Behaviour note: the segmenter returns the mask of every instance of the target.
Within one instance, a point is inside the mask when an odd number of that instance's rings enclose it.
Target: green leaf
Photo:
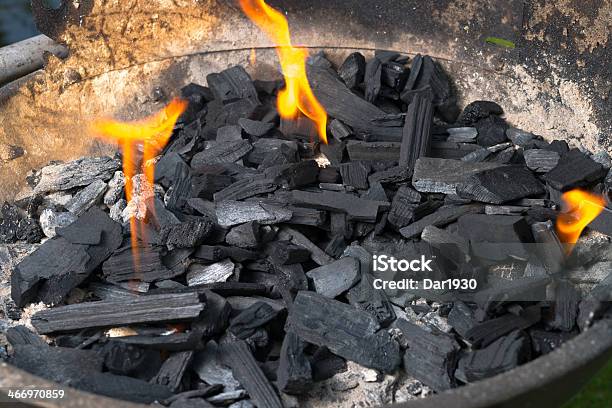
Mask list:
[[[492,37],[490,36],[485,39],[486,42],[492,44],[500,46],[505,48],[509,48],[513,49],[517,47],[516,46],[514,42],[501,38],[496,37]]]

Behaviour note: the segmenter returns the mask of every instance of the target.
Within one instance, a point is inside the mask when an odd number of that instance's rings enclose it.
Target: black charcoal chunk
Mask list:
[[[246,179],[239,180],[222,190],[214,194],[214,199],[218,202],[226,200],[243,200],[250,197],[275,191],[278,187],[277,183],[267,178],[244,178]]]
[[[230,391],[238,389],[240,385],[233,376],[231,370],[220,362],[219,347],[214,340],[207,343],[203,350],[197,352],[194,358],[192,367],[197,374],[199,378],[209,384],[219,384],[223,386],[225,391]]]
[[[510,313],[488,320],[478,324],[467,331],[464,338],[475,348],[479,348],[486,347],[501,337],[516,330],[523,330],[531,326],[540,320],[540,313],[539,306],[534,306],[524,310],[521,315],[517,315]]]
[[[46,303],[58,303],[75,287],[88,277],[91,270],[87,266],[91,258],[87,251],[87,246],[72,244],[60,236],[47,241],[31,254],[22,260],[16,267],[11,276],[11,297],[20,308],[32,301],[42,301]]]
[[[312,370],[310,362],[304,353],[305,344],[295,333],[289,332],[285,336],[281,349],[277,374],[277,381],[279,389],[284,392],[290,394],[301,394],[306,392],[311,388],[313,381],[312,374]]]
[[[221,351],[222,361],[231,368],[234,376],[246,390],[251,398],[257,406],[269,408],[284,408],[279,397],[254,358],[246,342],[242,341],[237,342],[225,344],[221,346]]]
[[[414,169],[417,159],[429,155],[431,144],[431,128],[433,111],[432,94],[430,90],[426,90],[415,95],[409,105],[404,126],[399,161],[399,165],[407,167],[409,169]]]
[[[508,126],[505,121],[505,120],[497,116],[489,116],[488,118],[482,119],[475,124],[478,134],[477,143],[481,146],[488,147],[497,145],[507,141],[506,130]]]
[[[258,137],[261,137],[265,135],[276,126],[272,123],[266,123],[258,121],[243,118],[239,119],[238,123],[240,126],[247,134]]]
[[[426,242],[433,247],[439,249],[442,255],[443,256],[458,265],[466,262],[469,257],[469,241],[460,235],[454,234],[446,230],[438,228],[432,225],[429,225],[423,229],[421,236],[422,241]]]
[[[467,214],[460,217],[458,222],[459,228],[459,233],[465,238],[469,239],[473,253],[477,256],[482,258],[494,260],[503,260],[510,256],[516,257],[522,259],[527,259],[528,255],[527,250],[523,243],[531,243],[534,241],[531,229],[524,217],[518,216],[489,215],[481,214]]]
[[[259,223],[253,221],[233,227],[227,234],[225,240],[230,245],[242,248],[256,248],[259,244],[261,240],[261,232]]]
[[[388,223],[397,229],[399,229],[409,224],[415,216],[415,211],[419,205],[421,200],[421,195],[413,189],[403,184],[398,190],[393,198],[387,218]]]
[[[457,377],[464,381],[469,383],[491,377],[510,370],[529,360],[531,355],[531,350],[529,338],[523,333],[519,331],[515,331],[499,339],[483,349],[472,351],[464,355],[460,360],[458,364]]]
[[[409,374],[438,392],[452,388],[455,384],[454,373],[460,347],[453,337],[441,332],[429,332],[403,319],[398,319],[396,323],[402,334],[407,341],[408,347],[404,356],[404,369]]]
[[[225,103],[233,102],[240,99],[250,99],[254,101],[258,101],[258,95],[250,76],[242,66],[234,66],[219,73],[214,73],[207,76],[207,82],[214,96]]]
[[[383,62],[377,55],[366,64],[365,75],[364,74],[365,91],[365,100],[371,103],[377,100],[380,94],[382,85],[382,68]]]
[[[349,194],[329,191],[318,193],[303,191],[293,191],[291,198],[293,204],[313,208],[346,213],[350,220],[370,222],[375,222],[377,218],[379,210],[389,208],[389,202],[383,202],[367,200]]]
[[[267,248],[271,259],[276,265],[287,265],[301,263],[308,261],[310,258],[310,252],[304,248],[287,241],[276,241],[269,244]]]
[[[195,321],[192,324],[192,330],[199,333],[204,338],[209,338],[223,333],[229,324],[229,317],[232,309],[227,300],[223,297],[213,292],[207,290],[203,291],[206,297],[206,312]]]
[[[215,174],[202,174],[204,175],[196,176],[191,178],[192,185],[191,186],[191,196],[196,197],[209,200],[212,199],[214,194],[232,185],[234,181],[231,176]],[[193,208],[192,203],[193,198],[187,200],[187,204]]]
[[[524,146],[528,145],[531,141],[535,139],[535,135],[531,133],[524,131],[520,129],[509,127],[506,131],[506,135],[508,139],[518,146]]]
[[[384,184],[395,183],[400,183],[406,181],[411,177],[412,173],[407,167],[401,166],[395,166],[385,170],[378,171],[371,175],[368,179],[370,183],[380,183]]]
[[[93,351],[87,350],[68,349],[59,347],[52,347],[42,348],[31,346],[20,346],[16,349],[10,363],[31,373],[62,384],[85,391],[123,400],[147,404],[170,397],[172,394],[168,388],[162,386],[151,384],[141,380],[129,377],[100,372],[102,368],[102,358]]]
[[[180,212],[186,205],[187,201],[192,197],[193,191],[193,181],[190,169],[186,166],[176,166],[173,184],[168,189],[165,199],[166,206],[165,207],[167,213],[168,210]],[[154,214],[158,219],[158,224],[163,224],[163,221],[159,221],[159,218],[163,218],[163,215],[157,214],[161,210],[157,210]],[[165,209],[162,205],[160,209]]]
[[[450,128],[446,130],[449,135],[446,142],[470,143],[475,141],[478,135],[478,130],[473,127],[460,127],[456,128]]]
[[[598,216],[598,217],[589,224],[589,228],[596,231],[600,232],[609,236],[612,236],[612,210],[607,208],[603,208],[602,212]]]
[[[181,388],[181,382],[186,371],[190,366],[194,352],[192,351],[183,351],[181,352],[176,352],[172,354],[165,360],[156,376],[151,379],[151,383],[164,386],[170,389],[171,391],[176,393]]]
[[[360,162],[351,162],[351,163],[340,164],[340,171],[342,178],[344,186],[351,186],[357,189],[368,189],[368,176],[371,168]]]
[[[453,306],[448,316],[448,323],[453,329],[456,332],[461,336],[464,337],[468,331],[478,324],[478,321],[473,310],[463,302],[458,301],[453,303]]]
[[[606,312],[612,308],[612,302],[609,301],[612,299],[612,273],[609,273],[608,276],[596,285],[579,304],[579,311],[577,321],[579,327],[581,331],[587,330],[592,325],[594,321],[604,316]]]
[[[229,331],[239,338],[245,340],[254,334],[258,328],[262,327],[272,320],[278,315],[278,311],[273,309],[271,306],[263,302],[258,302],[243,311],[231,320],[229,328]]]
[[[6,332],[6,339],[13,347],[23,345],[30,345],[38,347],[47,347],[48,345],[42,338],[23,325],[18,325],[20,326],[10,327]]]
[[[189,293],[179,294],[175,293],[167,295],[155,295],[141,296],[131,299],[93,302],[89,302],[58,307],[37,312],[32,318],[32,323],[39,333],[44,334],[61,331],[71,331],[94,327],[110,327],[140,323],[194,320],[205,307],[196,293]]]
[[[545,222],[537,222],[532,224],[531,227],[535,242],[541,244],[536,247],[536,250],[543,265],[549,274],[553,274],[560,271],[565,257],[565,250],[564,246],[557,235],[553,222],[549,220]]]
[[[564,343],[572,338],[575,334],[560,332],[555,332],[539,329],[530,329],[529,333],[531,340],[533,350],[536,355],[544,355],[556,349]]]
[[[262,167],[269,167],[274,164],[285,164],[281,162],[276,163],[276,160],[285,159],[289,164],[297,161],[298,146],[296,142],[288,140],[272,138],[261,138],[253,143],[253,149],[247,157],[248,161],[251,163],[262,165]],[[278,156],[274,161],[270,155],[274,153],[281,153],[281,156]]]
[[[544,185],[528,170],[524,167],[520,166],[507,166],[504,167],[487,170],[471,176],[465,181],[457,186],[457,192],[460,197],[467,198],[477,201],[495,204],[502,204],[507,202],[545,193]]]
[[[302,233],[292,228],[284,227],[279,232],[279,238],[285,240],[290,240],[294,244],[302,247],[306,249],[310,252],[310,256],[313,261],[319,265],[325,265],[330,263],[334,260],[322,250]]]
[[[448,78],[440,66],[429,55],[421,56],[419,53],[414,59],[411,67],[411,71],[401,96],[402,100],[407,103],[411,102],[413,97],[424,88],[430,87],[433,93],[433,103],[444,112],[454,103],[454,100]],[[448,118],[451,122],[455,118]]]
[[[366,312],[360,311],[349,305],[322,296],[315,293],[302,291],[296,297],[288,318],[288,329],[296,334],[306,342],[328,347],[335,354],[365,366],[387,372],[391,372],[396,369],[400,362],[399,347],[386,331],[378,331],[379,325],[375,318]]]
[[[559,330],[569,332],[575,327],[578,313],[578,304],[580,300],[580,294],[571,282],[563,281],[558,281],[555,286],[554,291],[554,301],[553,305],[554,317],[552,321],[548,323],[550,327]]]
[[[44,167],[41,171],[40,180],[34,188],[34,193],[41,194],[59,191],[69,190],[76,187],[86,186],[97,180],[108,181],[121,166],[121,161],[108,157],[89,157],[62,164],[55,164]]]
[[[399,160],[401,143],[392,142],[370,142],[354,141],[352,140],[348,142],[347,149],[349,157],[353,161],[395,161]]]
[[[333,119],[329,125],[329,130],[333,137],[340,141],[345,138],[353,134],[352,130],[346,125],[337,119]]]
[[[557,152],[549,150],[539,149],[532,149],[526,150],[523,154],[527,167],[536,172],[540,173],[544,173],[548,172],[557,166],[560,156]]]
[[[11,244],[20,241],[24,241],[28,243],[39,243],[44,237],[43,231],[39,225],[35,220],[24,213],[17,207],[5,202],[0,211],[1,216],[0,223],[0,243],[5,244]]]
[[[81,215],[95,204],[99,202],[102,198],[107,189],[107,184],[101,180],[96,180],[90,184],[75,195],[66,203],[65,208],[70,212],[77,216]]]
[[[119,250],[103,263],[102,270],[106,280],[115,283],[126,282],[134,280],[145,282],[154,282],[160,280],[170,279],[181,274],[183,271],[168,269],[162,262],[161,256],[159,249],[150,247],[137,247],[133,250],[130,246]],[[137,270],[134,269],[136,264],[138,264]]]
[[[238,141],[243,139],[242,134],[242,127],[235,125],[230,125],[226,126],[218,128],[216,140],[218,142],[231,142]]]
[[[161,358],[158,352],[151,350],[147,350],[136,345],[124,343],[118,340],[111,340],[102,347],[98,352],[104,359],[104,365],[107,370],[113,374],[130,376],[148,380],[158,371],[161,366]]]
[[[356,52],[349,55],[338,70],[338,73],[348,88],[352,89],[363,83],[366,69],[366,61],[364,56],[360,52]]]
[[[330,116],[340,120],[357,132],[380,140],[399,141],[401,137],[401,131],[402,121],[394,119],[387,121],[382,126],[375,121],[386,118],[386,113],[355,94],[331,71],[315,67],[308,67],[308,76],[315,95]]]
[[[577,149],[573,149],[562,155],[559,160],[558,165],[548,172],[543,178],[549,185],[558,190],[563,191],[573,188],[582,186],[601,179],[605,176],[606,171],[601,164],[594,161],[588,156]]]
[[[458,120],[459,123],[465,125],[472,125],[479,121],[479,120],[484,119],[492,115],[500,115],[504,113],[502,107],[496,103],[491,101],[474,101],[466,106],[460,116]]]
[[[315,291],[322,295],[330,298],[334,298],[348,290],[352,287],[359,281],[360,273],[360,265],[357,259],[350,257],[346,257],[337,261],[311,270],[306,274],[314,283]]]
[[[195,247],[201,244],[211,235],[213,228],[213,222],[206,217],[197,217],[199,218],[176,224],[170,224],[162,226],[160,233],[160,241],[166,245],[173,248],[190,248]]]
[[[408,78],[409,72],[403,63],[395,61],[389,61],[382,64],[382,80],[383,84],[392,89],[399,92],[403,89]]]
[[[396,319],[396,315],[385,291],[374,289],[374,277],[362,266],[361,282],[351,289],[347,295],[350,304],[358,309],[368,313],[376,319],[381,327],[386,327]]]
[[[415,189],[421,192],[425,192],[451,194],[456,194],[456,190],[457,186],[464,182],[472,175],[488,170],[500,167],[501,165],[497,163],[490,163],[486,162],[480,163],[471,163],[458,160],[430,158],[419,158],[416,162],[413,178],[413,185]]]
[[[285,165],[280,167],[277,174],[275,174],[275,179],[278,180],[290,188],[296,188],[316,182],[318,178],[319,170],[318,164],[313,160],[308,160],[297,163]],[[271,176],[271,172],[266,171],[265,174]]]
[[[207,149],[196,154],[192,159],[191,166],[196,169],[202,166],[206,165],[226,163],[233,163],[239,160],[248,154],[253,148],[249,142],[245,140],[226,143],[217,143]]]
[[[477,204],[470,204],[466,205],[447,205],[440,208],[433,213],[426,216],[419,220],[400,229],[400,233],[406,238],[412,238],[421,234],[425,228],[430,225],[438,227],[447,225],[455,221],[460,217],[466,214],[483,213],[484,211],[484,206]]]

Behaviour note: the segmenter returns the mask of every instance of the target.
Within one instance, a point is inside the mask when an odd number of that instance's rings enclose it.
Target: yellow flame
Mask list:
[[[188,102],[180,99],[174,99],[161,111],[149,117],[133,122],[123,122],[110,118],[104,118],[93,121],[90,126],[89,131],[94,137],[119,145],[123,154],[123,169],[126,181],[125,188],[126,197],[128,202],[132,201],[133,183],[133,177],[142,172],[145,176],[148,185],[142,188],[152,188],[154,181],[154,165],[144,166],[148,161],[156,157],[167,144],[171,136],[177,120],[187,107]],[[130,219],[131,231],[131,241],[136,270],[138,268],[137,235],[136,230],[141,227],[139,220],[134,217]],[[141,147],[143,151],[142,160],[137,160],[137,151]],[[148,192],[145,196],[153,196],[152,192]]]
[[[264,0],[240,0],[241,7],[247,16],[272,39],[276,46],[286,84],[284,89],[279,92],[277,104],[279,113],[285,119],[295,119],[300,111],[316,124],[319,136],[323,143],[327,143],[326,127],[327,123],[327,114],[325,110],[316,98],[309,84],[306,71],[306,60],[309,54],[304,48],[294,47],[291,41],[290,31],[287,20],[283,14],[266,4]]]
[[[566,192],[561,196],[568,209],[557,217],[556,227],[560,240],[564,243],[568,244],[568,250],[570,250],[580,237],[583,231],[603,210],[605,205],[605,201],[603,197],[578,189]]]

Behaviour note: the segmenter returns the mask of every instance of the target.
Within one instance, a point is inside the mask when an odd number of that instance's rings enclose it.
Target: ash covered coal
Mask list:
[[[156,161],[154,187],[146,188],[143,174],[126,181],[119,158],[84,158],[68,163],[54,163],[32,174],[18,201],[2,205],[0,227],[1,302],[0,355],[16,366],[46,378],[90,392],[141,403],[159,402],[166,406],[287,407],[335,400],[340,407],[350,403],[379,404],[401,402],[490,377],[547,353],[609,314],[612,283],[608,234],[612,234],[612,209],[605,209],[590,226],[601,234],[595,249],[576,248],[568,258],[553,225],[563,205],[561,195],[569,189],[584,188],[606,195],[611,187],[610,159],[602,152],[594,154],[511,127],[503,118],[503,107],[491,101],[475,101],[460,111],[444,68],[428,56],[407,57],[380,52],[370,61],[354,52],[336,72],[322,54],[307,69],[314,93],[329,115],[329,145],[319,143],[316,131],[279,117],[275,104],[280,82],[254,81],[240,65],[183,88],[182,96],[191,103],[176,125],[169,143]],[[400,259],[430,259],[431,276],[423,267],[410,278],[477,279],[478,288],[465,291],[376,289],[376,282],[385,276],[372,261],[377,253]],[[50,306],[19,325],[23,308],[40,301]],[[150,195],[127,202],[124,191],[126,183]],[[131,217],[137,217],[143,227],[131,231]],[[547,302],[546,292],[559,295]]]

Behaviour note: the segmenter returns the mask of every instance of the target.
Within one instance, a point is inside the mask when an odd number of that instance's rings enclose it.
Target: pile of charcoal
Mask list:
[[[403,390],[400,382],[377,403],[401,402],[426,389],[439,392],[499,374],[547,353],[611,313],[607,296],[612,288],[612,258],[608,247],[612,233],[612,210],[606,209],[589,227],[596,242],[588,251],[577,248],[568,258],[554,228],[565,191],[582,187],[606,196],[612,184],[611,159],[604,151],[594,154],[511,127],[504,121],[502,107],[493,102],[477,101],[460,110],[445,71],[428,56],[405,57],[397,53],[379,52],[368,62],[360,53],[351,54],[337,71],[322,53],[310,58],[308,70],[313,91],[330,116],[328,144],[320,143],[314,127],[307,119],[281,120],[275,106],[281,81],[254,81],[240,65],[207,77],[207,87],[191,83],[180,91],[190,105],[176,125],[172,140],[155,162],[155,186],[148,186],[144,174],[132,177],[133,199],[126,203],[120,157],[84,158],[67,163],[53,163],[28,175],[27,186],[14,203],[3,204],[0,235],[3,272],[10,271],[10,297],[2,299],[0,355],[12,365],[71,387],[129,401],[162,404],[173,408],[219,406],[269,408],[295,406],[316,397],[317,384],[333,380],[355,366],[368,371],[368,381],[376,383],[392,375],[413,379]],[[462,277],[478,279],[478,288],[463,292],[376,289],[372,258],[379,253],[402,259],[433,258],[435,279]],[[335,406],[359,401],[350,394],[363,383],[336,387]],[[548,249],[535,260],[529,253],[533,243]],[[143,225],[131,232],[130,219],[135,217]],[[139,246],[131,248],[132,233]]]

